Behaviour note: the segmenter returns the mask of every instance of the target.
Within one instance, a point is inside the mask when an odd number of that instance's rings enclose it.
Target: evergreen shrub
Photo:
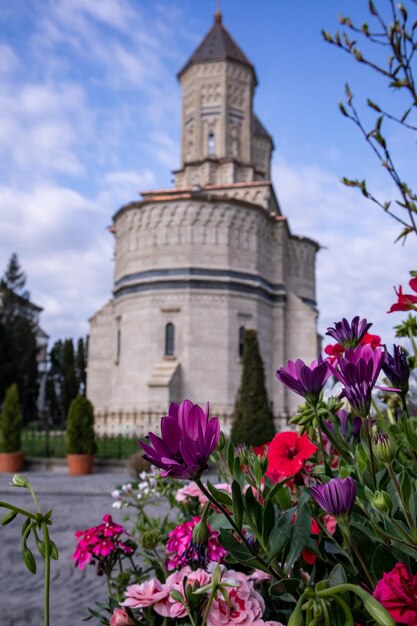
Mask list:
[[[260,445],[271,440],[276,432],[265,385],[264,365],[259,350],[256,330],[246,330],[244,338],[243,363],[240,387],[236,397],[234,417],[231,434],[231,438],[234,444]]]
[[[71,402],[68,413],[67,420],[67,424],[65,441],[66,445],[66,452],[70,454],[94,454],[97,449],[95,438],[94,425],[94,411],[93,406],[89,400],[84,396],[79,395]]]
[[[5,397],[0,414],[0,451],[8,453],[21,451],[21,427],[22,415],[17,384],[12,384],[6,391]]]

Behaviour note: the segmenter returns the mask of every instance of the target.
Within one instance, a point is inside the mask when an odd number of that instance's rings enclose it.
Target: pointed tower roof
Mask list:
[[[203,40],[182,68],[178,74],[178,79],[190,67],[195,64],[229,60],[239,63],[248,67],[252,70],[255,80],[255,84],[257,84],[256,74],[253,66],[241,49],[224,26],[222,22],[222,15],[220,11],[216,11],[214,24]]]

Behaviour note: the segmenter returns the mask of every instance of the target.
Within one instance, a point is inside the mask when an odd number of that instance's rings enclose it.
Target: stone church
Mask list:
[[[300,358],[309,362],[318,356],[315,260],[319,245],[310,239],[292,234],[287,219],[283,216],[271,180],[271,157],[274,146],[273,139],[253,110],[253,101],[258,79],[254,67],[223,25],[221,13],[217,12],[212,27],[178,74],[182,95],[182,139],[180,168],[174,171],[175,187],[142,192],[141,198],[121,207],[114,216],[112,229],[115,239],[114,287],[111,299],[90,319],[90,333],[87,393],[95,408],[97,431],[143,433],[166,412],[170,402],[188,398],[203,405],[210,400],[211,412],[222,418],[224,430],[229,430],[234,403],[241,376],[244,329],[256,329],[265,369],[267,389],[275,418],[289,416],[300,401],[275,379],[275,371],[290,359]]]

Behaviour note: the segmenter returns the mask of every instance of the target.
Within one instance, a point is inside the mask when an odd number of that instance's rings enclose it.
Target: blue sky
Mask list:
[[[180,93],[175,75],[212,25],[215,0],[21,0],[0,5],[0,270],[4,269],[12,252],[17,252],[28,277],[28,286],[35,302],[44,307],[42,325],[52,338],[78,336],[88,333],[88,318],[110,298],[112,281],[112,237],[106,229],[119,206],[138,197],[138,191],[171,185],[171,171],[179,165]],[[340,115],[338,105],[348,80],[359,108],[365,109],[365,97],[389,99],[383,81],[322,40],[320,28],[334,32],[338,26],[337,13],[349,13],[353,5],[359,21],[367,20],[366,3],[332,0],[287,2],[272,0],[222,0],[224,24],[256,67],[259,83],[255,99],[256,111],[275,139],[273,178],[280,203],[294,233],[313,237],[322,244],[317,270],[320,333],[338,319],[359,314],[375,322],[374,328],[388,343],[393,340],[392,326],[402,320],[402,314],[385,314],[394,298],[393,285],[407,282],[409,269],[415,268],[415,237],[403,246],[393,243],[399,231],[394,221],[339,182],[341,176],[367,178],[385,199],[391,195],[390,183],[351,123]],[[416,184],[415,143],[395,128],[387,132],[409,183]]]

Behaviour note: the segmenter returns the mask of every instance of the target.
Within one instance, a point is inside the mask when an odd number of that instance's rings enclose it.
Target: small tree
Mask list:
[[[21,423],[22,417],[17,384],[12,384],[6,391],[5,397],[0,416],[0,451],[8,453],[21,451]]]
[[[70,454],[94,454],[96,451],[96,446],[94,428],[94,411],[93,406],[89,400],[84,396],[79,395],[71,402],[67,418],[66,443],[66,451]]]
[[[275,433],[275,428],[265,386],[264,368],[258,345],[257,334],[255,330],[246,330],[244,338],[243,365],[241,381],[235,404],[235,414],[231,434],[231,438],[234,444],[242,443],[257,445],[268,442],[272,439]]]

